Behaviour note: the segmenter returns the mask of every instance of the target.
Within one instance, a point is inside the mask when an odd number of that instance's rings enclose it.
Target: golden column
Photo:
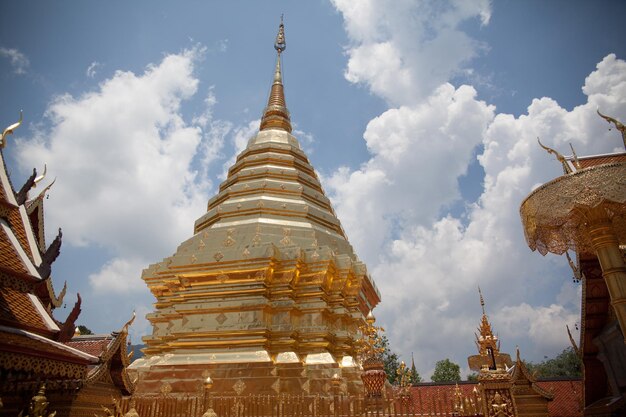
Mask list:
[[[616,316],[622,330],[622,334],[626,334],[626,267],[620,246],[626,244],[626,162],[614,162],[589,167],[570,172],[547,183],[533,191],[521,204],[520,213],[527,242],[531,250],[537,250],[544,255],[549,252],[557,254],[562,254],[570,249],[582,254],[595,254],[598,258]]]

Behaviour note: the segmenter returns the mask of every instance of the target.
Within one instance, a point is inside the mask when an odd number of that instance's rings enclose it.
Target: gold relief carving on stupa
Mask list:
[[[308,394],[310,393],[310,380],[307,379],[303,384],[302,383],[301,389]]]
[[[261,242],[260,229],[260,227],[261,226],[257,225],[255,233],[255,235],[252,240],[252,245],[255,246],[259,246]]]
[[[233,389],[239,396],[245,391],[246,387],[246,384],[240,379],[236,381],[237,382],[233,385]]]
[[[311,256],[311,258],[314,260],[312,261],[317,261],[320,257],[320,256],[316,249]]]
[[[167,396],[168,395],[172,392],[172,388],[170,383],[168,382],[163,382],[160,387],[160,391],[163,396]]]
[[[264,270],[260,270],[262,271],[258,271],[254,276],[255,280],[257,281],[261,281],[265,280],[266,276],[266,271]]]
[[[276,392],[277,393],[279,393],[280,389],[280,378],[277,378],[275,382],[271,385],[272,390]],[[274,376],[276,375],[274,374],[273,374]]]
[[[218,282],[222,283],[226,282],[229,278],[230,277],[226,274],[221,274],[217,276],[216,279]]]
[[[215,320],[221,325],[228,319],[226,315],[224,313],[220,313],[219,315],[215,317]]]
[[[206,246],[204,241],[201,238],[198,245],[198,249],[202,249]]]
[[[285,246],[292,245],[293,243],[293,241],[291,239],[291,229],[289,228],[283,228],[283,237],[280,241],[281,244]]]
[[[232,229],[232,228],[227,230],[227,235],[224,241],[223,240],[223,245],[226,247],[232,246],[236,242],[232,235],[234,234],[235,229]]]
[[[242,255],[245,259],[246,258],[250,255],[250,252],[247,247],[243,249]]]
[[[196,254],[192,254],[190,258],[190,260],[191,264],[195,264],[197,260],[196,256],[194,255]]]
[[[218,262],[222,259],[223,259],[224,256],[221,251],[219,251],[215,253],[213,257]]]

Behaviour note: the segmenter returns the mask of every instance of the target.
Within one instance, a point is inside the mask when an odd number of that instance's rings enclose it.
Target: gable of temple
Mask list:
[[[94,412],[101,410],[101,404],[111,404],[111,398],[132,392],[133,386],[126,372],[129,360],[126,354],[126,339],[128,323],[121,332],[113,336],[102,352],[85,351],[69,342],[74,334],[76,321],[81,309],[80,295],[65,321],[61,322],[53,316],[54,309],[62,306],[67,286],[57,295],[52,284],[51,266],[60,253],[61,230],[49,246],[45,246],[43,198],[50,189],[51,183],[30,200],[30,193],[43,178],[35,171],[18,191],[14,188],[5,164],[4,157],[0,150],[0,405],[0,416],[14,416],[27,407],[31,398],[49,401],[49,411],[56,411],[58,416],[92,416]],[[7,144],[7,137],[20,123],[16,123],[5,131],[0,142],[2,148]]]

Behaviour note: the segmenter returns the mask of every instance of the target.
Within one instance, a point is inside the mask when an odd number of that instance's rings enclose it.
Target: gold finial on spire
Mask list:
[[[603,114],[597,108],[597,112],[599,116],[606,120],[609,124],[613,123],[616,129],[620,132],[621,132],[624,145],[624,146],[626,150],[626,127],[625,125],[614,118]]]
[[[564,156],[557,151],[542,144],[539,138],[537,136],[537,140],[541,148],[545,149],[549,154],[554,154],[557,160],[562,164],[564,171],[565,174],[568,174],[572,172],[572,171],[567,162]]]
[[[4,148],[6,144],[6,143],[5,139],[7,135],[12,134],[15,129],[21,125],[23,118],[23,113],[20,109],[20,116],[18,122],[15,123],[9,126],[3,131],[1,136],[0,139],[0,149]]]
[[[274,46],[275,49],[277,50],[278,54],[282,53],[286,48],[286,44],[284,30],[283,18],[283,14],[281,14],[281,21],[279,26],[279,30],[277,34],[276,39]]]
[[[274,46],[277,52],[277,58],[273,80],[267,107],[265,108],[260,127],[261,131],[268,129],[277,129],[284,130],[288,132],[292,131],[289,114],[286,105],[284,94],[284,88],[282,83],[281,60],[281,54],[286,48],[286,44],[283,21],[283,17],[281,14],[281,21]]]
[[[480,298],[480,303],[482,308],[482,312],[484,316],[485,314],[485,304],[483,296],[481,291],[480,286],[478,286],[478,290]]]

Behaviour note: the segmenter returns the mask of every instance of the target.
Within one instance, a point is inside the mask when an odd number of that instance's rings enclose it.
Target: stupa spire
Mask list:
[[[282,81],[281,62],[281,54],[286,48],[286,44],[284,30],[283,18],[281,15],[281,22],[274,46],[277,52],[277,57],[274,75],[267,106],[264,111],[260,126],[261,131],[269,129],[280,129],[291,133],[292,129],[284,95],[284,89]]]

